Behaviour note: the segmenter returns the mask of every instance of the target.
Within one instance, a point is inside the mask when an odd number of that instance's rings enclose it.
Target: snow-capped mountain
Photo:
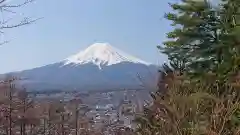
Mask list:
[[[115,48],[107,43],[95,43],[83,51],[80,52],[75,55],[71,56],[65,60],[65,65],[71,64],[73,63],[79,65],[90,63],[92,63],[96,65],[100,68],[102,67],[100,66],[111,66],[111,65],[120,63],[125,62],[129,62],[142,64],[149,65],[149,64],[139,59],[127,54],[116,48]]]
[[[68,91],[75,90],[81,91],[96,90],[107,90],[130,89],[144,89],[155,88],[157,79],[157,69],[155,65],[150,64],[132,56],[127,54],[116,48],[107,43],[95,43],[84,50],[59,62],[41,67],[23,71],[11,73],[14,76],[26,78],[19,83],[24,87],[29,90],[38,90],[36,91],[45,90],[64,90]]]

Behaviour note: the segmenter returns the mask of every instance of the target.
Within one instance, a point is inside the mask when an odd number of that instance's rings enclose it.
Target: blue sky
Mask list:
[[[8,31],[5,34],[1,39],[9,39],[11,42],[0,47],[0,58],[1,64],[0,69],[0,73],[19,70],[27,69],[59,61],[85,48],[89,45],[96,42],[107,42],[120,49],[126,52],[149,62],[157,64],[161,63],[167,59],[156,50],[156,46],[161,44],[166,38],[165,33],[171,30],[170,23],[163,17],[165,13],[170,11],[168,4],[169,0],[69,0],[65,1],[61,0],[37,0],[37,1],[27,6],[17,10],[19,14],[14,17],[21,17],[23,13],[27,16],[34,17],[44,17],[43,19],[31,25]],[[17,2],[21,0],[13,0],[13,2]]]

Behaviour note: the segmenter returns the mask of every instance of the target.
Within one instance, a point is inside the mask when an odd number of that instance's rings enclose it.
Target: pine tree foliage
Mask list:
[[[179,68],[182,68],[189,71],[200,72],[204,72],[208,70],[214,70],[214,63],[218,62],[216,54],[217,49],[212,47],[213,45],[217,45],[219,37],[218,29],[220,22],[219,16],[215,10],[211,8],[210,4],[205,1],[185,0],[180,4],[172,4],[170,5],[175,12],[173,13],[168,13],[165,15],[167,19],[173,22],[172,24],[175,28],[173,31],[168,33],[167,36],[170,39],[164,43],[165,47],[161,48],[164,53],[168,55],[171,62],[178,63],[182,63]]]
[[[175,29],[167,34],[169,41],[164,42],[165,47],[159,47],[162,51],[164,53],[169,57],[170,63],[176,67],[181,71],[185,71],[192,72],[198,74],[209,72],[213,72],[219,74],[219,76],[226,77],[227,74],[231,73],[235,73],[239,70],[240,60],[239,39],[240,41],[240,4],[239,0],[223,0],[222,4],[217,8],[213,8],[208,1],[185,0],[178,4],[169,4],[175,12],[166,14],[166,18],[171,21],[172,21],[172,25]]]
[[[175,12],[166,14],[166,18],[172,22],[172,25],[175,29],[167,34],[169,40],[164,43],[164,47],[159,47],[160,50],[167,55],[170,61],[170,67],[164,65],[159,82],[159,90],[156,94],[152,94],[154,101],[153,105],[148,108],[136,119],[139,123],[137,132],[141,135],[240,135],[240,73],[240,13],[240,0],[223,0],[219,6],[213,8],[210,3],[206,0],[199,1],[195,0],[183,0],[179,3],[170,5]],[[191,78],[193,74],[198,79]]]
[[[224,46],[222,47],[226,49],[222,49],[224,54],[222,58],[222,62],[220,63],[219,68],[220,72],[217,73],[222,73],[226,75],[229,75],[229,73],[237,74],[240,68],[240,46],[239,48],[240,42],[240,1],[238,0],[223,0],[223,4],[221,12],[221,25],[222,29],[221,42],[220,46]]]
[[[222,73],[223,74],[231,71],[226,69],[226,64],[231,64],[228,62],[233,62],[236,68],[239,64],[238,55],[239,57],[239,49],[233,49],[233,46],[237,46],[239,38],[238,39],[239,34],[236,32],[239,32],[237,23],[239,8],[239,1],[227,1],[222,7],[218,8],[214,8],[206,1],[185,0],[178,4],[172,4],[170,5],[175,12],[166,14],[167,19],[173,22],[172,25],[175,29],[167,34],[169,41],[164,42],[165,47],[159,47],[163,53],[167,54],[171,62],[178,66],[181,70],[200,74],[208,72]],[[232,59],[232,55],[236,56],[234,60],[229,60]]]

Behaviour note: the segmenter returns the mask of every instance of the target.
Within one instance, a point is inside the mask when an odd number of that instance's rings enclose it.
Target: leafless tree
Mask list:
[[[30,120],[28,116],[29,113],[28,112],[30,108],[33,108],[33,100],[30,98],[29,98],[28,94],[25,89],[23,90],[17,91],[17,95],[18,101],[17,99],[18,104],[17,108],[18,114],[18,122],[20,126],[20,134],[22,135],[26,135],[27,133],[26,134],[26,129],[30,124]]]
[[[72,110],[74,114],[72,115],[73,117],[74,122],[75,120],[74,125],[75,135],[78,135],[79,125],[78,126],[79,114],[79,108],[80,110],[79,105],[83,102],[79,99],[75,98],[76,99],[70,100],[69,104],[70,102],[70,106],[69,106],[71,110]]]
[[[104,129],[100,129],[99,132],[93,129],[89,130],[91,126],[91,120],[87,118],[85,113],[89,111],[88,106],[84,105],[80,99],[78,98],[68,101],[64,101],[62,102],[58,99],[41,100],[37,100],[29,95],[26,90],[20,90],[15,88],[14,81],[17,79],[8,79],[0,83],[0,134],[7,135],[69,135],[104,135]],[[127,134],[127,131],[122,134]]]
[[[16,8],[20,8],[31,3],[36,0],[23,0],[22,2],[14,4],[12,0],[0,0],[0,10],[1,14],[0,21],[0,36],[4,36],[3,35],[5,31],[5,30],[14,28],[19,27],[30,24],[41,18],[38,18],[34,19],[30,17],[21,17],[21,19],[16,22],[12,16],[17,14],[16,10],[18,9]],[[1,40],[0,45],[10,42],[8,41],[2,41]],[[14,22],[16,23],[13,23]]]
[[[15,79],[13,79],[9,77],[8,77],[3,81],[2,81],[0,85],[1,85],[1,94],[2,92],[1,99],[1,111],[3,119],[2,120],[2,126],[4,129],[4,134],[9,135],[13,135],[13,132],[16,120],[16,105],[17,107],[16,98],[16,89],[14,83]]]

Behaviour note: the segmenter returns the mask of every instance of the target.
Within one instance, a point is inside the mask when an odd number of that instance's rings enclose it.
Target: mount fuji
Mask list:
[[[84,50],[61,61],[51,64],[44,66],[22,71],[9,73],[12,76],[23,78],[26,79],[16,82],[30,91],[49,91],[53,90],[72,91],[70,90],[79,91],[88,91],[113,90],[125,89],[123,90],[132,89],[155,89],[157,84],[158,70],[157,66],[146,62],[130,55],[114,47],[107,43],[95,43]]]

